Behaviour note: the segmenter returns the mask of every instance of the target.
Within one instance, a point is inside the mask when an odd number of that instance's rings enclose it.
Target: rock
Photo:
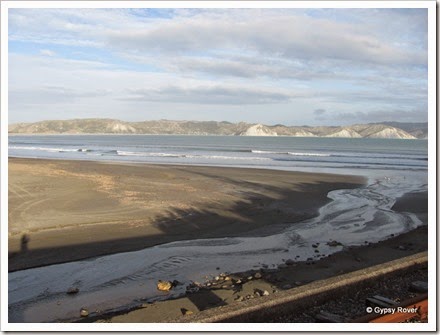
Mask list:
[[[327,245],[332,247],[341,246],[343,245],[339,242],[337,241],[332,240],[334,241],[331,241],[327,242]]]
[[[175,279],[172,283],[172,287],[175,287],[179,285],[182,285],[182,283],[176,280]]]
[[[319,250],[317,249],[314,250],[315,253],[319,253]]]
[[[83,308],[81,308],[80,312],[80,316],[83,317],[87,317],[89,315],[89,311],[87,309]]]
[[[260,272],[256,272],[258,273],[255,273],[254,278],[257,279],[261,279],[262,278],[262,274]]]
[[[214,278],[216,281],[220,280],[220,278],[221,277],[217,276]]]
[[[165,281],[159,280],[157,284],[157,289],[161,291],[168,291],[172,289],[173,285],[171,282],[167,281]]]
[[[67,294],[77,294],[79,292],[79,288],[75,287],[71,287],[67,290]]]
[[[253,278],[254,277],[251,276],[247,277],[247,280],[252,280]]]
[[[217,267],[216,270],[220,270],[220,267]]]
[[[223,278],[225,279],[223,280],[227,281],[230,281],[231,279],[231,277],[227,276]]]
[[[318,248],[318,245],[316,244],[312,244],[313,249],[314,248]]]
[[[242,301],[245,299],[241,296],[239,295],[233,300],[241,302]]]
[[[399,247],[398,245],[398,249],[404,251],[408,250],[407,249],[404,245],[400,245]]]
[[[193,313],[192,311],[185,308],[181,308],[181,310],[180,308],[181,312],[184,316],[193,314]]]
[[[294,260],[290,259],[289,259],[285,261],[285,264],[289,266],[294,265],[295,264]]]
[[[286,284],[282,286],[282,289],[287,290],[287,289],[291,289],[292,287],[290,284]]]
[[[287,265],[285,264],[279,264],[278,267],[278,269],[282,269],[287,268]]]
[[[293,283],[297,286],[303,285],[302,284],[302,282],[298,281],[296,281]]]
[[[228,289],[231,287],[228,285],[222,285],[221,288],[224,289]]]

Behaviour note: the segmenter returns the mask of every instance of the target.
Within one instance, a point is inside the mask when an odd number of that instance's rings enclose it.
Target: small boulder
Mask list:
[[[77,294],[79,292],[79,288],[75,287],[71,287],[67,290],[67,294]]]
[[[193,313],[192,311],[185,308],[181,308],[181,310],[180,308],[181,312],[184,316],[193,314]]]
[[[261,279],[262,278],[262,274],[260,272],[256,272],[258,273],[255,273],[254,278],[257,279]]]
[[[343,245],[339,242],[337,241],[332,240],[334,241],[331,241],[327,242],[327,245],[332,247],[341,246]]]
[[[167,281],[165,281],[159,280],[157,284],[157,289],[160,291],[170,291],[172,289],[173,285],[171,282]]]
[[[294,260],[290,259],[287,259],[285,262],[286,265],[290,266],[295,264]]]
[[[87,309],[83,308],[81,308],[80,311],[80,316],[83,317],[87,317],[89,315],[89,311]]]

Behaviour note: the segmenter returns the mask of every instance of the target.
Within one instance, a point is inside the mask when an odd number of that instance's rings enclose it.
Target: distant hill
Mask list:
[[[111,119],[75,119],[71,120],[51,120],[32,123],[21,123],[9,125],[9,134],[166,134],[207,135],[265,136],[323,137],[368,138],[389,138],[406,139],[427,138],[428,130],[427,123],[408,123],[390,122],[366,124],[339,127],[335,126],[319,126],[315,127],[303,126],[268,125],[247,123],[243,122],[237,123],[210,121],[184,121],[162,120],[135,122],[128,122]]]

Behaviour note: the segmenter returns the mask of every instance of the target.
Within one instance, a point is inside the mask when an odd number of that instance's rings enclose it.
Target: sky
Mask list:
[[[9,123],[28,122],[56,119],[91,118],[111,118],[129,121],[168,119],[175,120],[223,121],[294,125],[342,125],[385,121],[426,122],[428,117],[427,106],[428,24],[427,9],[271,9],[150,9],[146,8],[124,9],[27,9],[10,8],[8,17],[9,101]]]

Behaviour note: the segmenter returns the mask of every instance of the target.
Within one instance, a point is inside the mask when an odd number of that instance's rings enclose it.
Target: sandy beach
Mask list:
[[[359,177],[254,169],[110,163],[9,158],[9,271],[81,259],[118,252],[135,250],[172,241],[213,237],[251,235],[258,229],[258,235],[275,232],[280,223],[294,223],[315,216],[319,208],[329,201],[326,194],[333,189],[361,187],[366,180]]]
[[[286,227],[317,216],[319,209],[331,202],[327,195],[332,190],[362,188],[366,181],[363,177],[252,169],[192,166],[137,164],[9,158],[9,272],[146,248],[168,242],[219,237],[260,237],[275,234]],[[366,242],[363,246],[343,247],[341,251],[310,262],[297,262],[273,268],[249,269],[245,273],[233,273],[234,278],[245,278],[259,271],[263,274],[261,278],[244,283],[239,293],[221,286],[174,299],[145,304],[140,309],[109,315],[96,316],[88,321],[123,322],[162,322],[182,316],[182,311],[189,310],[193,313],[222,305],[240,303],[239,297],[251,295],[257,290],[274,293],[322,279],[353,271],[427,250],[427,192],[406,194],[397,200],[392,211],[413,213],[424,225],[412,231],[375,243]],[[223,271],[218,267],[218,276]]]

